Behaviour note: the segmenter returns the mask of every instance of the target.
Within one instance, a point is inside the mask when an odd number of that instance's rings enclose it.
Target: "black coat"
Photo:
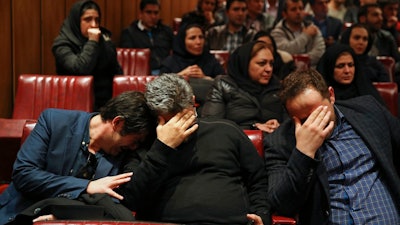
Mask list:
[[[295,148],[296,142],[294,132],[294,125],[291,120],[287,120],[273,133],[265,137],[264,141],[265,151],[265,160],[268,177],[269,188],[268,193],[273,207],[280,215],[295,216],[299,216],[299,224],[316,225],[328,224],[328,220],[330,213],[330,205],[328,179],[326,170],[321,160],[316,159],[312,159],[305,155]],[[369,148],[375,157],[376,164],[398,209],[400,208],[400,188],[399,167],[398,160],[400,156],[400,124],[399,120],[391,115],[389,111],[382,106],[375,100],[369,96],[363,96],[354,99],[338,102],[335,104],[344,115],[347,120]],[[397,162],[397,173],[395,167]]]

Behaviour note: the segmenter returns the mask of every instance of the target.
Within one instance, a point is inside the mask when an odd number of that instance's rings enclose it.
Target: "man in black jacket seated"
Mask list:
[[[293,120],[287,120],[276,130],[265,138],[265,161],[269,179],[269,194],[272,206],[281,215],[298,216],[300,224],[316,225],[329,224],[400,224],[399,214],[400,210],[400,178],[394,164],[400,153],[400,121],[370,95],[364,96],[335,103],[334,89],[326,85],[321,75],[314,70],[294,72],[284,79],[280,96]]]
[[[133,179],[119,190],[124,197],[123,204],[135,211],[137,219],[190,224],[246,224],[253,221],[258,225],[271,223],[268,203],[266,197],[267,184],[266,173],[263,163],[252,143],[239,127],[232,122],[225,120],[208,120],[198,119],[190,129],[198,129],[179,145],[167,145],[157,139],[149,152],[135,151],[131,160],[125,167],[125,172],[133,171]],[[193,91],[190,86],[183,78],[176,74],[164,74],[149,83],[145,94],[149,107],[157,113],[160,123],[171,122],[178,115],[189,110],[195,112]],[[153,160],[162,158],[160,166],[156,165],[149,170],[147,188],[145,193],[136,180],[135,175],[143,176],[143,166],[150,165]],[[183,124],[176,123],[176,129],[182,129]],[[159,167],[165,167],[164,171],[160,172]]]

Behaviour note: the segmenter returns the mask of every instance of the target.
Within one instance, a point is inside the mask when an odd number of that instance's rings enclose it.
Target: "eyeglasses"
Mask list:
[[[88,157],[87,162],[84,166],[80,168],[76,176],[78,178],[88,179],[90,180],[94,178],[95,173],[98,163],[95,154],[93,154],[89,152],[89,156]]]

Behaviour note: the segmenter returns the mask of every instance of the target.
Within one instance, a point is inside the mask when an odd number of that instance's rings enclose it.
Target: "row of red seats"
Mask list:
[[[26,74],[19,77],[12,118],[15,119],[37,119],[39,115],[44,109],[52,107],[59,108],[81,110],[90,112],[93,111],[94,100],[93,93],[93,77],[89,76],[70,76],[48,75],[30,75]],[[116,75],[113,80],[113,96],[116,96],[125,91],[132,90],[144,91],[147,83],[158,76],[134,76]],[[391,112],[396,116],[398,115],[398,88],[396,83],[390,82],[383,82],[379,83],[373,83],[382,96]]]

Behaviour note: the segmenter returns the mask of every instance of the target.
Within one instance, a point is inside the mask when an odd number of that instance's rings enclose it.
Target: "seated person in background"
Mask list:
[[[305,14],[303,2],[300,0],[284,0],[282,8],[283,19],[276,24],[275,28],[270,32],[275,41],[279,50],[280,49],[288,52],[291,54],[307,54],[311,60],[311,66],[315,66],[325,50],[325,43],[319,28],[313,24],[311,24],[304,20],[304,16]]]
[[[112,96],[112,83],[114,75],[123,73],[121,68],[117,60],[117,56],[116,49],[110,38],[112,33],[103,27],[100,27],[101,13],[99,6],[93,1],[78,1],[72,7],[68,16],[65,20],[61,28],[59,36],[53,41],[52,51],[55,58],[57,75],[93,75],[94,79],[95,111],[99,110]]]
[[[280,50],[278,49],[274,40],[270,33],[266,31],[260,31],[255,34],[254,40],[261,41],[265,42],[273,54],[274,60],[273,70],[273,74],[277,76],[279,79],[283,79],[285,77],[290,73],[296,70],[296,66],[293,60],[293,59],[292,55],[285,51]]]
[[[150,64],[153,75],[158,75],[161,64],[164,59],[169,56],[172,49],[173,37],[172,29],[168,26],[161,23],[160,16],[160,4],[158,0],[141,0],[140,5],[139,20],[134,21],[129,27],[123,30],[121,36],[120,47],[125,48],[149,48],[151,52]]]
[[[350,46],[353,50],[359,63],[359,74],[368,78],[372,82],[389,82],[389,76],[383,64],[377,60],[375,56],[369,56],[368,53],[372,46],[373,41],[372,36],[366,26],[362,24],[354,24],[349,28],[348,28],[343,32],[341,36],[340,43]]]
[[[277,95],[280,87],[279,79],[273,75],[273,67],[274,59],[272,54],[266,43],[259,41],[253,41],[238,48],[230,57],[228,64],[228,75],[219,76],[214,80],[214,84],[210,90],[203,108],[202,117],[221,118],[227,119],[235,122],[243,129],[258,129],[271,134],[279,125],[283,121],[285,112]]]
[[[197,24],[183,23],[174,39],[173,54],[165,59],[160,70],[160,74],[167,73],[176,73],[189,79],[196,96],[196,102],[200,104],[200,107],[204,103],[207,93],[212,83],[214,77],[221,74],[226,74],[222,66],[216,58],[209,51],[205,43],[204,31],[201,26]]]
[[[317,66],[317,70],[324,78],[327,84],[335,89],[335,98],[338,100],[343,100],[353,98],[364,95],[371,95],[384,106],[385,104],[381,96],[365,74],[361,74],[361,69],[359,66],[357,58],[354,52],[350,46],[341,44],[337,44],[327,49]]]
[[[265,8],[265,1],[263,0],[247,0],[247,5],[248,11],[246,21],[246,25],[247,29],[251,28],[256,30],[257,31],[266,31],[272,28],[274,24],[275,19],[276,18],[271,15],[267,13],[264,12]]]
[[[346,15],[347,8],[346,4],[347,4],[346,0],[332,0],[328,1],[328,16],[330,16],[339,19],[343,24],[345,13]]]
[[[252,143],[237,125],[227,120],[214,120],[196,119],[192,128],[198,129],[179,145],[165,145],[156,140],[160,150],[167,155],[169,163],[165,171],[156,177],[156,185],[149,188],[147,193],[141,192],[144,202],[138,202],[134,196],[137,191],[128,189],[130,184],[134,184],[134,179],[124,187],[124,204],[136,212],[136,219],[143,220],[169,222],[189,224],[246,224],[250,220],[255,220],[256,225],[271,224],[268,202],[266,200],[267,180],[264,165]],[[159,117],[159,121],[173,123],[172,116],[178,115],[186,110],[193,112],[194,97],[190,84],[177,74],[165,74],[148,83],[145,95],[149,106]],[[137,155],[125,167],[125,172],[140,170],[144,166],[137,166],[140,161],[148,161],[147,153],[133,152]],[[183,124],[176,122],[176,129],[181,129]]]
[[[325,41],[325,46],[328,47],[332,45],[337,42],[341,33],[343,28],[343,24],[339,19],[332,17],[328,15],[328,6],[329,0],[310,0],[309,3],[311,7],[313,14],[306,17],[306,18],[314,23],[320,30]]]
[[[396,64],[400,64],[400,54],[398,51],[398,47],[396,42],[394,38],[391,33],[387,31],[382,29],[383,22],[382,11],[378,4],[366,4],[361,7],[359,11],[358,18],[359,22],[366,25],[370,31],[374,41],[372,45],[370,52],[369,50],[369,55],[374,56],[390,56],[394,58],[396,62]]]
[[[257,31],[251,28],[250,29],[246,28],[245,23],[246,18],[247,14],[247,5],[246,0],[227,0],[226,5],[226,14],[228,19],[227,23],[222,25],[213,27],[208,30],[206,35],[207,43],[211,50],[227,50],[231,53],[238,47],[248,42],[252,41],[254,36]]]
[[[379,5],[382,11],[383,21],[382,29],[383,29],[391,33],[397,44],[397,46],[400,46],[400,34],[398,28],[400,24],[398,16],[399,16],[399,4],[400,4],[398,0],[383,0],[378,2]]]
[[[211,27],[215,25],[216,22],[215,15],[217,8],[218,1],[216,0],[198,0],[196,8],[196,10],[187,13],[182,16],[182,22],[187,22],[196,23],[202,26],[203,29],[206,30]]]
[[[155,128],[155,119],[147,105],[143,94],[139,92],[126,92],[110,100],[101,110],[100,113],[90,113],[78,111],[55,109],[47,109],[41,114],[35,127],[20,149],[14,164],[12,182],[0,197],[0,225],[13,221],[16,215],[32,205],[44,199],[59,197],[64,202],[80,198],[87,194],[104,193],[121,200],[122,196],[113,191],[114,188],[129,180],[132,174],[123,174],[112,177],[105,177],[118,174],[123,159],[127,152],[135,150]],[[36,217],[42,215],[36,210],[32,209]]]
[[[314,70],[296,71],[284,79],[280,96],[292,120],[287,120],[273,133],[264,138],[266,170],[268,174],[269,198],[274,209],[281,215],[298,216],[298,224],[316,225],[327,224],[399,224],[400,198],[400,183],[399,172],[395,168],[400,151],[400,121],[371,96],[364,96],[344,101],[335,101],[334,89],[326,85],[322,77]]]

